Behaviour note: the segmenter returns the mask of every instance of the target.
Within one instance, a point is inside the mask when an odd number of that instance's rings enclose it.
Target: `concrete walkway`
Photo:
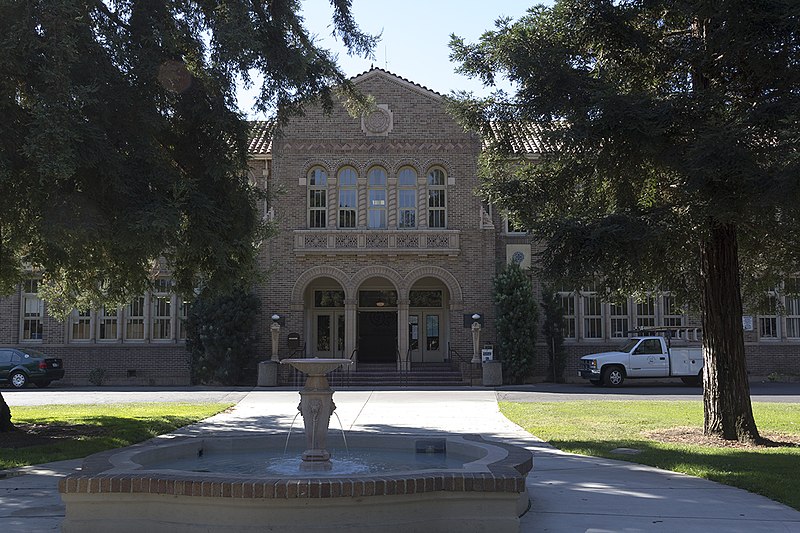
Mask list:
[[[624,462],[565,454],[540,441],[506,419],[499,412],[494,391],[480,390],[404,391],[338,391],[334,397],[344,430],[425,434],[440,432],[479,433],[489,439],[499,439],[528,448],[534,455],[534,469],[528,477],[528,487],[532,500],[531,510],[521,519],[523,532],[632,532],[645,531],[682,532],[800,532],[800,512],[757,495],[697,478]],[[56,487],[58,478],[79,468],[81,460],[32,467],[0,480],[0,532],[21,533],[58,530],[64,513]],[[182,434],[269,432],[285,433],[295,415],[299,398],[296,391],[257,389],[245,395],[235,409],[178,432]],[[339,423],[334,416],[331,426],[336,429]]]

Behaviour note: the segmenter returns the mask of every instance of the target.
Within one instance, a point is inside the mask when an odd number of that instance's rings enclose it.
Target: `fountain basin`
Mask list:
[[[382,532],[481,531],[503,532],[519,530],[519,517],[529,508],[524,479],[532,467],[531,453],[521,448],[487,440],[475,435],[433,435],[429,436],[350,434],[347,441],[351,446],[378,449],[405,450],[413,454],[440,450],[457,455],[465,461],[461,468],[427,468],[405,471],[389,471],[374,475],[352,474],[333,475],[302,472],[292,475],[266,474],[255,464],[251,473],[239,474],[228,472],[196,472],[165,467],[171,458],[196,457],[201,449],[206,453],[223,453],[227,450],[261,450],[267,447],[282,455],[286,435],[265,435],[238,437],[184,437],[157,439],[129,448],[104,452],[85,459],[83,472],[63,478],[58,486],[67,509],[62,532],[114,531],[139,533],[143,530],[181,532],[279,531],[283,532],[318,531]]]

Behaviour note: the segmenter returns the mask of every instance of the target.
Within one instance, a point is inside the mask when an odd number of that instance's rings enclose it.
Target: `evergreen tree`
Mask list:
[[[494,280],[494,296],[496,307],[496,326],[498,350],[508,382],[521,383],[532,374],[534,361],[537,330],[538,309],[532,291],[532,285],[528,276],[517,263],[511,263],[504,270],[497,274]]]
[[[485,134],[497,134],[484,163],[486,197],[519,213],[522,222],[547,247],[542,255],[544,271],[579,284],[597,277],[612,290],[667,288],[699,308],[703,329],[705,434],[746,441],[760,439],[750,404],[741,317],[743,307],[742,286],[746,295],[773,286],[782,274],[800,271],[800,176],[797,125],[800,118],[800,4],[783,0],[629,0],[559,0],[551,7],[534,7],[520,21],[501,20],[474,45],[453,36],[451,45],[462,72],[479,77],[490,87],[502,75],[512,82],[513,94],[498,92],[483,101],[462,94],[455,111],[464,124]],[[509,161],[520,126],[535,125],[548,152],[539,162]]]
[[[564,382],[565,355],[564,348],[563,319],[564,311],[557,293],[555,293],[549,285],[545,285],[542,290],[542,300],[541,305],[543,313],[543,319],[542,330],[547,347],[548,359],[548,368],[545,379],[551,379],[558,384]]]

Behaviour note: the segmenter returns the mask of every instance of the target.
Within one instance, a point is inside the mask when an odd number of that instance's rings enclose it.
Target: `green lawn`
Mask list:
[[[785,446],[748,448],[660,442],[647,436],[647,432],[667,430],[678,427],[703,428],[703,407],[701,402],[687,401],[574,401],[576,402],[500,403],[500,409],[507,417],[534,435],[565,451],[634,462],[701,477],[758,493],[800,510],[800,447],[790,444]],[[780,435],[789,436],[797,443],[800,432],[800,404],[753,403],[755,418],[762,435],[777,434],[774,440],[781,441]],[[641,449],[641,454],[632,456],[612,454],[611,450],[622,447]]]
[[[12,422],[25,430],[21,432],[0,433],[0,470],[9,468],[84,457],[97,452],[131,445],[207,418],[232,406],[231,403],[139,403],[135,404],[109,404],[51,405],[26,407],[20,406],[12,407]]]

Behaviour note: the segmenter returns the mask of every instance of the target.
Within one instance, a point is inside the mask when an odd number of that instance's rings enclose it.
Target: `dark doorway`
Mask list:
[[[397,311],[367,312],[363,311],[358,313],[358,361],[366,363],[394,363],[397,358]]]

